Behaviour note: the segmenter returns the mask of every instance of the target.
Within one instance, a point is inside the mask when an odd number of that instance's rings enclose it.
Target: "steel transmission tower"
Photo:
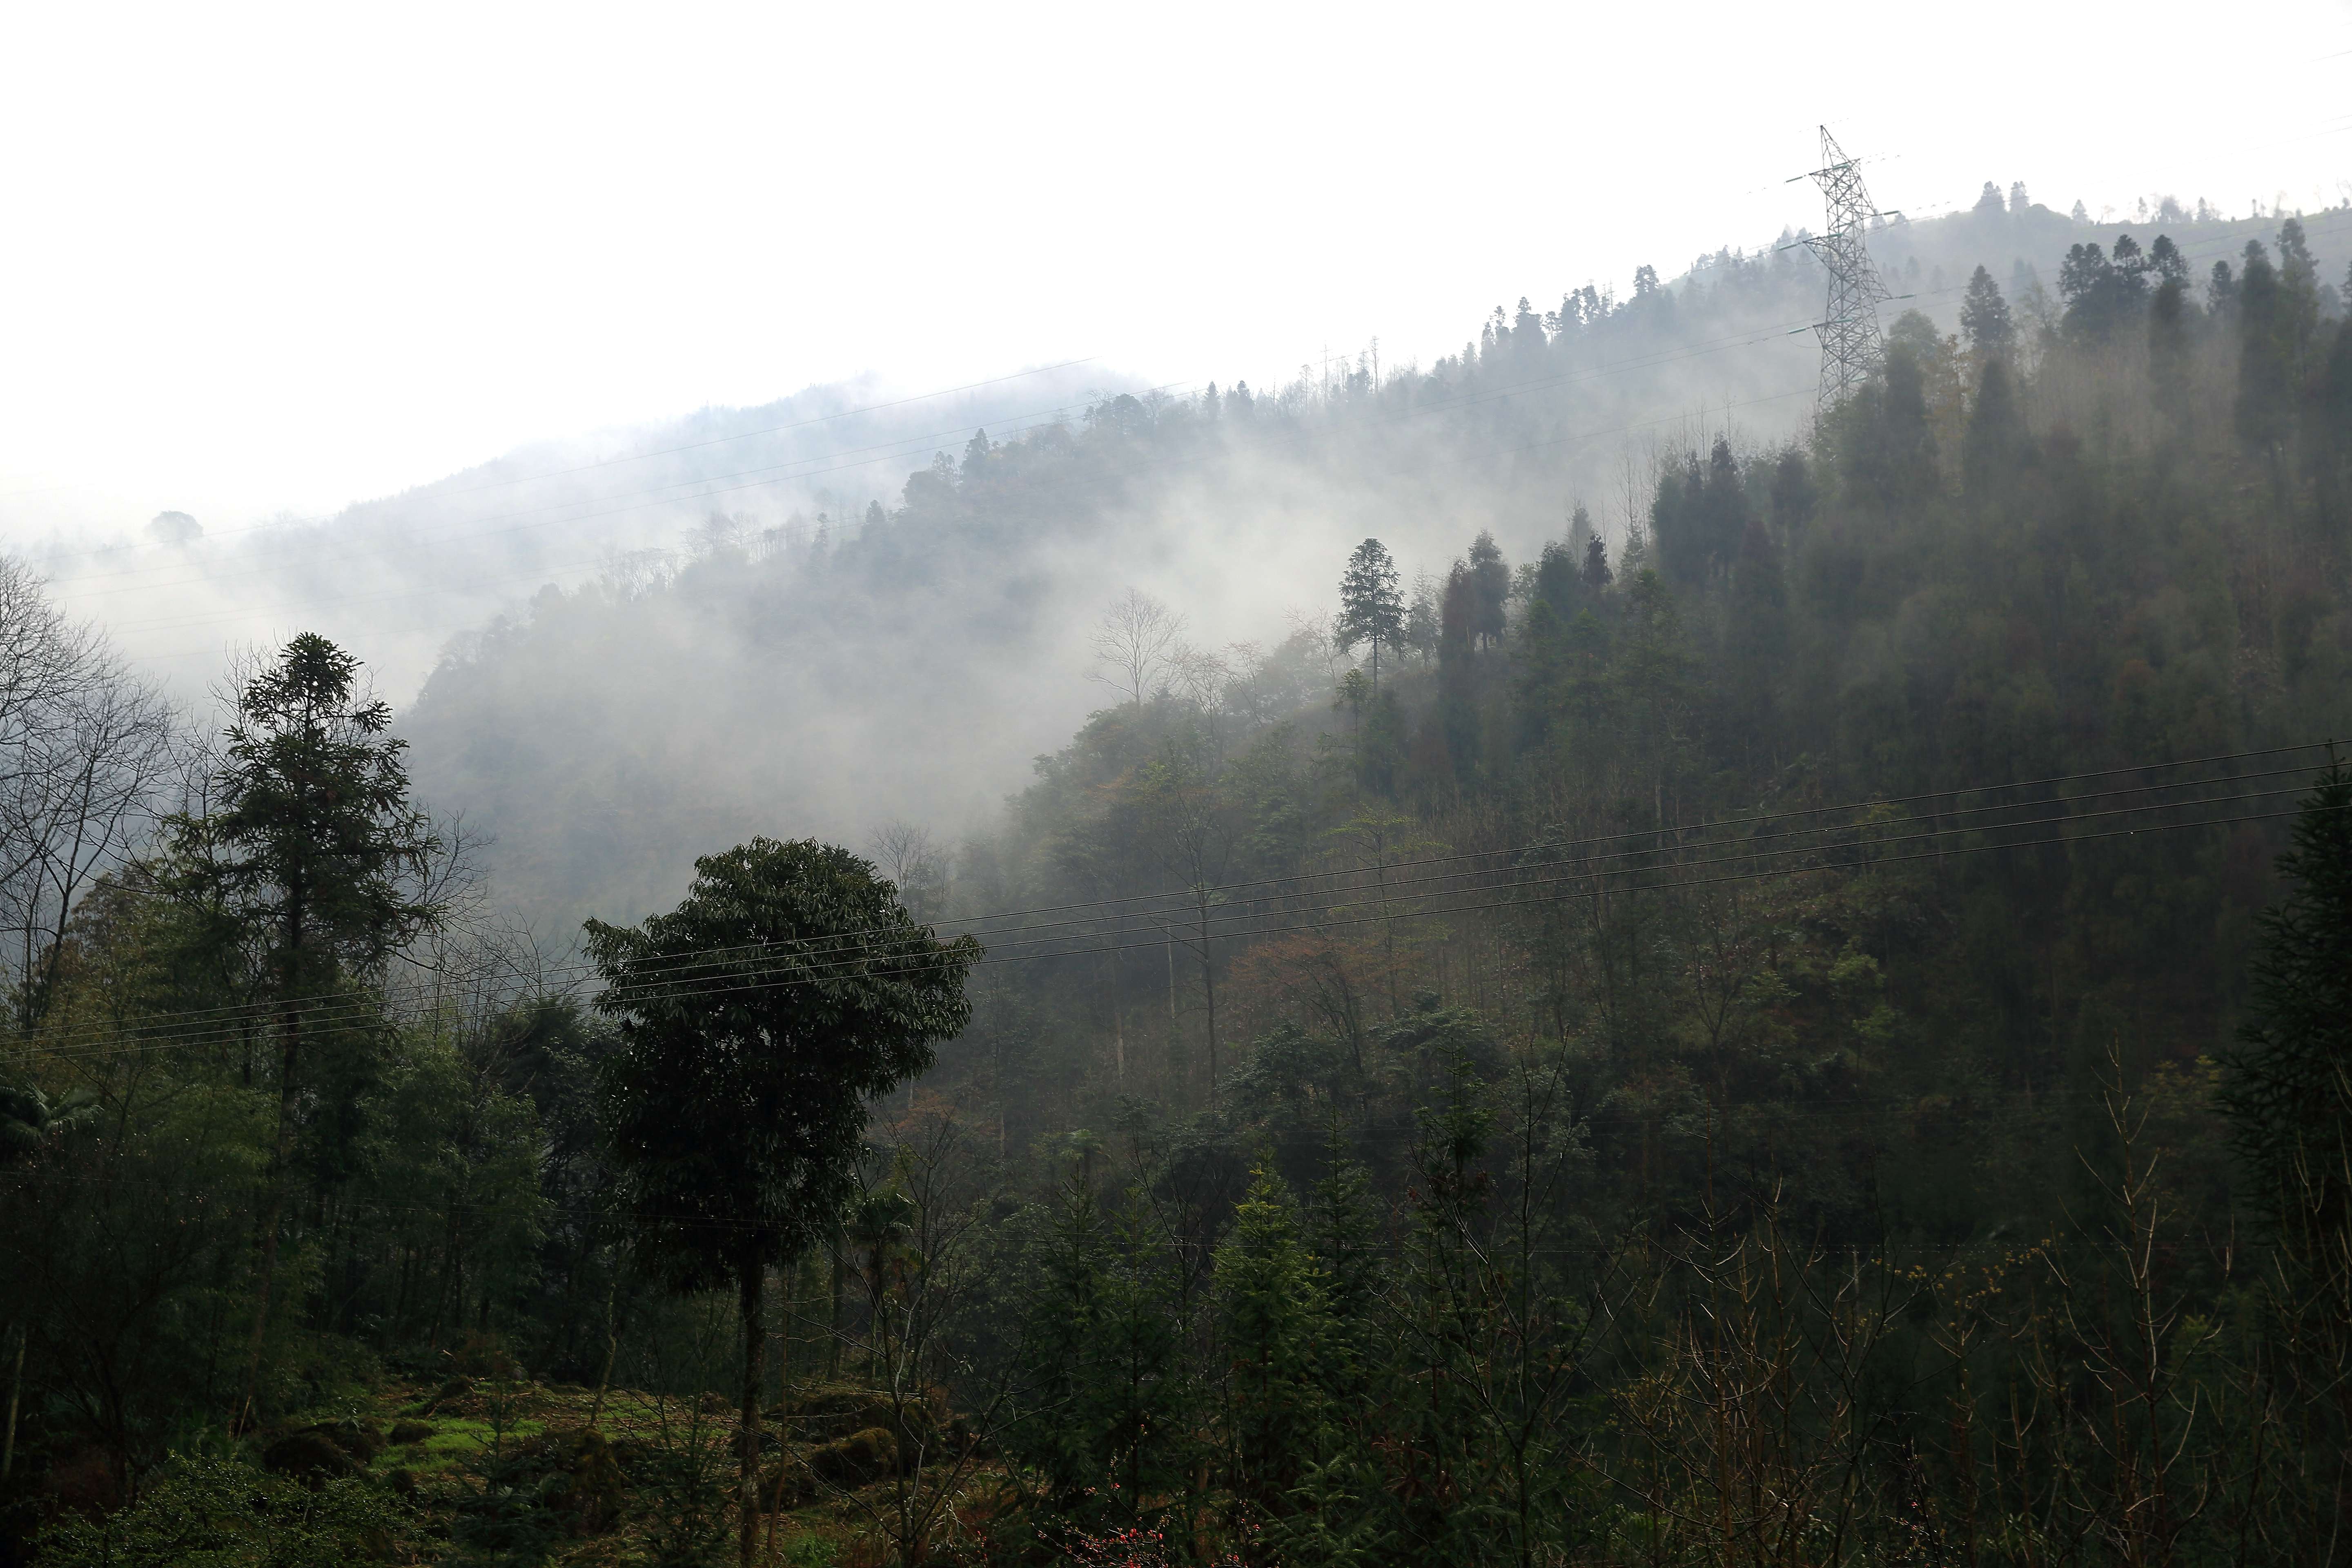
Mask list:
[[[1823,190],[1827,215],[1825,233],[1805,241],[1829,271],[1826,318],[1815,326],[1823,349],[1816,412],[1825,415],[1882,368],[1884,352],[1876,308],[1890,297],[1871,259],[1864,239],[1869,223],[1884,216],[1873,205],[1855,161],[1847,157],[1825,126],[1821,128],[1822,166],[1810,174]]]

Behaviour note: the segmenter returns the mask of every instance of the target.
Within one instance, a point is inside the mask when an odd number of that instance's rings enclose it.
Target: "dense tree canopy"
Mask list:
[[[1979,248],[1927,258],[1879,376],[1809,428],[1630,422],[1573,386],[1818,307],[1798,262],[1724,256],[1680,279],[1495,311],[1458,357],[1302,389],[1098,400],[1087,421],[964,442],[860,522],[753,547],[730,532],[667,578],[554,593],[446,665],[396,749],[349,655],[305,638],[241,687],[243,712],[169,835],[102,863],[32,962],[0,1078],[0,1354],[21,1419],[8,1529],[60,1563],[231,1538],[270,1511],[280,1541],[488,1561],[708,1561],[724,1546],[792,1561],[1340,1564],[2318,1561],[2347,1520],[2343,1036],[2347,786],[2325,743],[2352,720],[2352,353],[2321,220],[2083,232],[2014,194],[1948,221]],[[776,725],[796,681],[836,682],[908,771],[953,772],[987,746],[1042,753],[1000,810],[913,822],[868,779],[878,856],[735,830],[798,833],[838,731]],[[1129,589],[1126,546],[1167,500],[1288,549],[1325,509],[1306,608],[1213,647],[1223,605]],[[585,962],[484,916],[433,922],[433,833],[404,784],[495,780],[501,886],[538,911],[593,906]],[[1111,690],[1073,731],[1033,748],[972,684],[917,692],[899,653],[917,639],[980,658],[1024,637]],[[1122,565],[1081,615],[1047,615],[1053,565],[1097,550]],[[2063,231],[2052,295],[2014,258],[2044,220]],[[1528,456],[1615,430],[1607,471]],[[240,1456],[304,1470],[308,1485],[243,1484]],[[375,1416],[445,1428],[383,1455]],[[709,776],[734,769],[761,788],[721,810]],[[696,731],[705,692],[739,721]]]

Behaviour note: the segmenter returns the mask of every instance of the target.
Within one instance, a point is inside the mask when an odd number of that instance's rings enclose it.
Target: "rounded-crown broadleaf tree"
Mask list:
[[[906,911],[895,888],[866,860],[837,846],[763,838],[698,860],[696,879],[677,908],[627,928],[589,921],[586,944],[606,984],[594,1006],[617,1022],[618,1048],[599,1071],[600,1112],[610,1147],[628,1183],[629,1221],[640,1256],[676,1290],[736,1289],[745,1347],[741,1395],[740,1550],[749,1563],[753,1544],[765,1269],[794,1258],[832,1231],[856,1190],[856,1170],[873,1100],[931,1065],[934,1045],[961,1032],[971,1016],[964,982],[981,950],[971,936],[943,942]]]

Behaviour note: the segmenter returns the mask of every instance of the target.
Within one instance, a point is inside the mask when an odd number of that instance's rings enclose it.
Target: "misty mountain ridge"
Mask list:
[[[39,494],[0,504],[21,552],[48,576],[66,601],[105,620],[119,642],[192,699],[216,675],[224,644],[268,640],[311,627],[363,650],[385,693],[405,702],[457,637],[526,600],[540,585],[642,571],[707,530],[714,515],[772,527],[797,514],[850,516],[898,487],[893,467],[927,458],[932,442],[983,424],[1003,428],[1075,416],[1090,397],[1133,384],[1097,364],[1069,364],[999,377],[944,395],[897,395],[873,376],[810,388],[755,407],[708,408],[677,420],[530,444],[473,468],[318,519],[287,515],[250,522],[174,511],[102,527],[46,512]]]
[[[561,930],[589,911],[627,919],[675,895],[695,854],[761,832],[858,841],[885,820],[924,821],[944,837],[984,832],[1000,803],[1106,694],[1089,680],[1088,631],[1113,596],[1137,587],[1187,616],[1186,639],[1243,675],[1328,603],[1339,563],[1365,536],[1384,539],[1407,571],[1434,580],[1472,535],[1488,531],[1514,563],[1568,535],[1577,505],[1613,548],[1647,512],[1659,470],[1723,435],[1743,452],[1772,448],[1807,428],[1814,393],[1822,272],[1794,235],[1754,255],[1718,251],[1668,285],[1644,267],[1625,299],[1584,287],[1550,307],[1496,308],[1474,341],[1427,368],[1374,368],[1370,353],[1272,389],[1106,395],[1009,439],[976,432],[908,475],[894,503],[810,510],[754,490],[674,502],[681,538],[664,553],[630,556],[578,588],[554,588],[456,641],[404,717],[425,792],[490,834],[501,894]],[[1948,331],[1969,274],[1981,262],[2004,286],[2027,332],[2055,331],[2068,247],[2127,237],[2002,198],[1991,188],[1976,211],[1880,230],[1872,245],[1896,303]],[[2170,226],[2200,274],[2277,223],[2191,219]],[[2326,215],[2307,226],[2325,277],[2338,273],[2347,222]],[[709,447],[663,460],[709,474]]]

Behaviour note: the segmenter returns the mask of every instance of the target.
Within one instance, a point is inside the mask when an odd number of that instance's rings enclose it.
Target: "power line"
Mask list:
[[[1217,885],[1205,890],[1212,900],[1229,904],[1235,894],[1264,888],[1286,889],[1295,895],[1335,897],[1339,889],[1312,884],[1381,876],[1386,872],[1423,872],[1433,867],[1539,853],[1549,857],[1539,867],[1556,870],[1577,854],[1575,879],[1607,874],[1621,863],[1710,847],[1704,837],[1724,828],[1747,828],[1752,842],[1773,825],[1838,812],[1854,812],[1998,791],[2037,789],[2162,767],[2187,767],[2306,752],[2334,744],[2322,742],[2159,763],[2145,763],[2000,785],[1969,786],[1886,801],[1846,803],[1726,819],[1678,828],[1644,828],[1575,840],[1545,840],[1497,849],[1420,858],[1383,868],[1347,868]],[[1033,916],[1084,910],[1125,911],[1108,915],[1118,934],[1158,928],[1166,932],[1181,922],[1192,923],[1201,889],[1174,890],[1009,911],[938,923],[971,928],[962,932],[1003,944],[1034,946],[1047,939],[1029,933],[1094,924],[1078,919],[1034,923]],[[863,965],[870,955],[860,952],[863,938],[903,936],[904,928],[889,927],[835,932],[783,944],[783,954],[796,961],[835,959],[806,978],[817,980]],[[2126,812],[2142,813],[2215,801],[2175,801],[2003,824],[1958,823],[1927,833],[1877,840],[1874,846],[2015,827],[2079,821]],[[266,1024],[289,1013],[284,1005],[258,1002],[156,1016],[185,1019],[232,1015],[215,1033],[233,1037],[246,1024]],[[2161,790],[2208,789],[2306,772],[2322,764],[2310,763],[2230,779],[2182,781],[2088,791],[2093,800]],[[759,943],[687,951],[665,956],[650,973],[678,972],[739,956],[778,952],[776,944]],[[380,1016],[372,999],[362,996],[325,998],[292,1006],[327,1016],[339,1012],[371,1019]],[[1734,859],[1784,858],[1794,853],[1819,852],[1819,847],[1782,844],[1683,863],[1683,869]],[[1493,870],[1401,878],[1386,885],[1391,889],[1463,876],[1492,875],[1518,868],[1505,866]],[[2018,802],[1954,808],[1953,815],[2029,808],[2057,803]],[[594,973],[590,965],[549,965],[556,974],[583,978]],[[1632,844],[1632,848],[1597,855],[1589,852],[1607,844]],[[1212,939],[1253,933],[1212,931]],[[1358,890],[1367,896],[1382,897],[1378,887]],[[1018,955],[1023,958],[1061,956],[1049,952]],[[999,952],[995,962],[1011,962],[1013,956]],[[2252,793],[2274,795],[2284,788]],[[1800,829],[1818,835],[1832,828]],[[1846,824],[1848,832],[1863,825]],[[1015,920],[1025,923],[1006,929]]]
[[[1567,839],[1547,837],[1496,848],[1419,857],[1377,867],[1348,867],[1212,884],[1205,889],[1179,889],[941,919],[932,926],[996,942],[1034,943],[1034,932],[1097,924],[1082,917],[1044,921],[1038,917],[1097,911],[1118,925],[1147,930],[1190,919],[1202,896],[1223,905],[1255,889],[1282,889],[1295,896],[1334,897],[1339,889],[1321,884],[1397,874],[1389,889],[1451,878],[1433,868],[1541,855],[1552,868],[1573,860],[1582,876],[1609,871],[1615,864],[1710,847],[1706,837],[1727,831],[1746,832],[1751,843],[1790,824],[1832,815],[1928,805],[1930,823],[1942,813],[1929,803],[1950,801],[1952,816],[2043,807],[2059,802],[2028,801],[1960,805],[1960,796],[2049,790],[2134,773],[2205,767],[2333,750],[2336,742],[2323,741],[2183,759],[2168,759],[2006,783],[1964,784],[1930,792],[1733,816],[1698,824],[1653,826]],[[2074,798],[2099,800],[2164,790],[2207,789],[2306,773],[2325,764],[2310,763],[2215,780],[2188,780],[2089,789]],[[859,949],[863,938],[905,936],[907,929],[891,925],[830,932],[782,944],[793,959],[831,958]],[[266,1024],[287,1014],[286,1004],[256,1002],[152,1016],[165,1020],[236,1016],[242,1021]],[[779,950],[763,942],[695,949],[667,954],[652,973]],[[2159,802],[2155,805],[2003,824],[1957,823],[1920,837],[2041,825],[2204,802]],[[369,1009],[374,1005],[366,997],[330,997],[292,1005],[298,1009]],[[594,973],[593,965],[555,963],[540,972],[583,976]],[[1802,846],[1778,844],[1746,852],[1748,856],[1782,856],[1801,851]],[[1791,832],[1853,831],[1864,825],[1845,824]],[[1486,872],[1455,872],[1450,876],[1489,875],[1516,868],[1507,865]],[[1631,847],[1599,853],[1610,844]]]
[[[1668,876],[1615,889],[1627,894],[1644,894],[1838,869],[1867,870],[1885,866],[1975,854],[2058,847],[2185,829],[2215,828],[2295,816],[2300,807],[2176,822],[2142,824],[2084,834],[2058,833],[2011,842],[1944,845],[1901,854],[1875,856],[1857,866],[1764,866],[1707,877]],[[1312,916],[1285,923],[1208,932],[1211,941],[1325,932],[1392,920],[1422,920],[1556,904],[1559,898],[1529,897],[1553,888],[1593,887],[1598,877],[1580,868],[1567,874],[1536,878],[1516,885],[1516,896],[1477,904],[1346,917]],[[741,974],[667,993],[670,996],[736,994],[825,983],[870,965],[876,961],[863,957],[819,966],[816,973],[762,979]],[[1024,953],[984,954],[979,963],[1000,964],[1096,956],[1156,948],[1181,940],[1192,951],[1192,938],[1167,933],[1159,941],[1129,942],[1117,939],[1134,934],[1132,929],[1106,931],[1096,944]],[[74,1059],[131,1054],[169,1047],[220,1043],[236,1037],[235,1026],[152,1037],[141,1044],[85,1049],[56,1048],[47,1054]],[[1907,842],[1936,841],[1985,831],[1979,827],[1953,827],[1914,836]],[[2152,814],[2187,805],[2220,804],[2218,797],[2189,802],[2160,802],[2127,810]],[[2252,800],[2293,793],[2294,785],[2251,792],[2238,798]],[[917,973],[937,960],[926,956],[909,958],[901,973]],[[2065,819],[2053,817],[2021,826],[2063,826]],[[1692,863],[1698,869],[1725,862],[1720,858]]]

